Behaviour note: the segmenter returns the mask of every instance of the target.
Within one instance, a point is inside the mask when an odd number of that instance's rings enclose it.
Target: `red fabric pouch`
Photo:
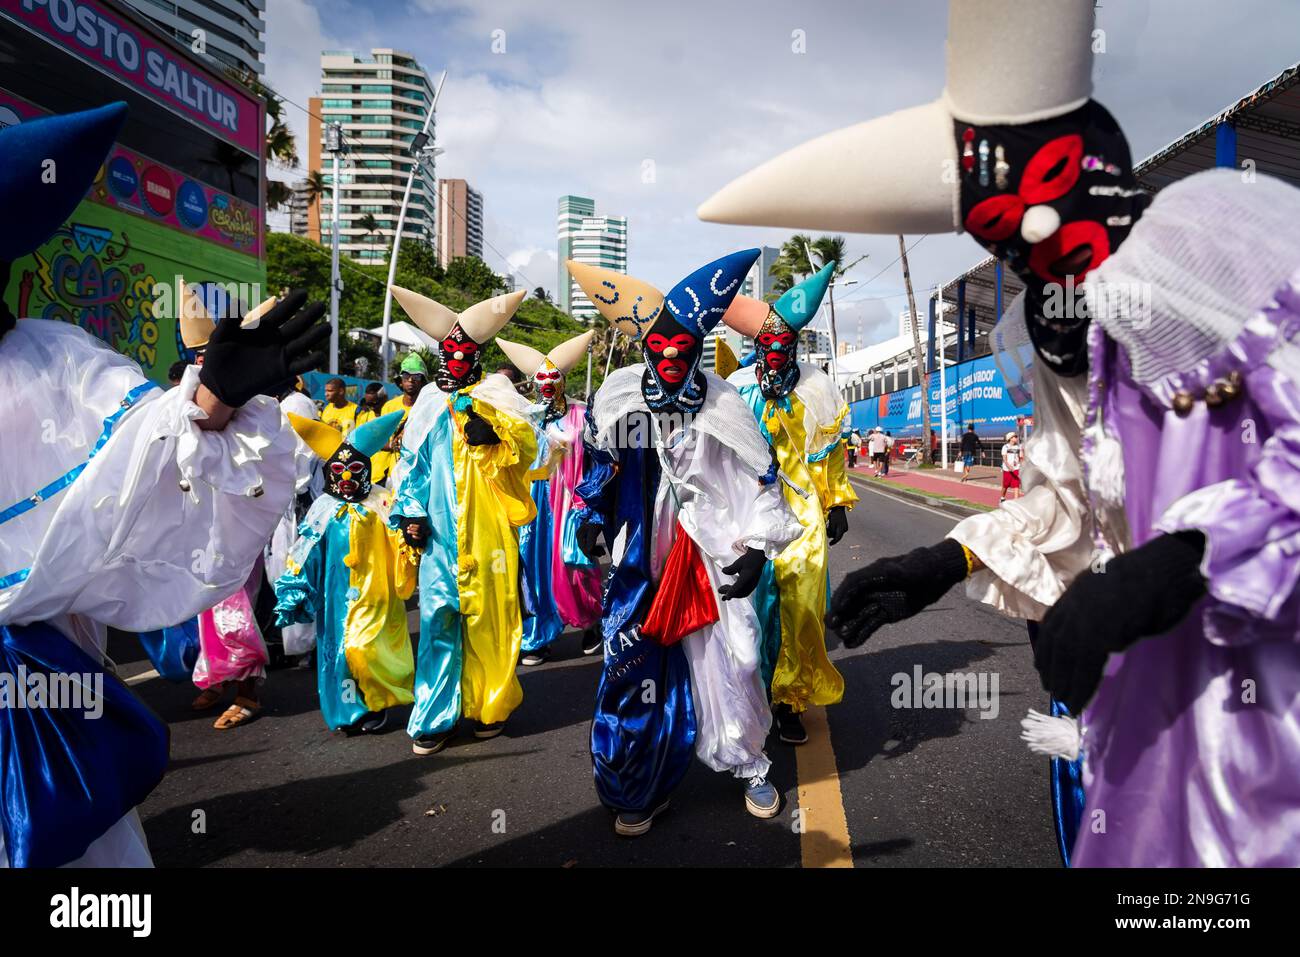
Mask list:
[[[677,522],[675,536],[656,592],[641,628],[641,634],[666,647],[681,641],[685,636],[719,620],[719,613],[712,587],[695,543]]]

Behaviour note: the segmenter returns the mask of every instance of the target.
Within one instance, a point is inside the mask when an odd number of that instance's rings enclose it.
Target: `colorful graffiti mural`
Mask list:
[[[16,261],[5,298],[18,316],[70,321],[140,364],[148,378],[165,384],[169,366],[183,354],[175,317],[155,315],[155,289],[160,284],[174,284],[177,275],[190,282],[264,283],[264,269],[257,260],[90,202],[83,202],[65,226],[31,256]]]

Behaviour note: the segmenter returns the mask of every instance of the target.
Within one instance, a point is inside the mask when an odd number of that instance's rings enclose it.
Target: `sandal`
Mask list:
[[[219,704],[223,695],[224,685],[216,685],[205,689],[192,701],[191,706],[192,710],[197,711],[202,711],[207,710]]]
[[[236,698],[234,702],[216,721],[213,726],[216,730],[224,730],[236,727],[254,720],[261,711],[262,707],[259,702],[241,696]]]

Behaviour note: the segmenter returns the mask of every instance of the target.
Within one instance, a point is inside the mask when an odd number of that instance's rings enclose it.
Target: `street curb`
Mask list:
[[[948,513],[960,518],[988,513],[983,510],[961,505],[942,499],[934,498],[922,492],[901,486],[870,481],[864,477],[857,476],[850,472],[849,476],[851,480],[865,487],[878,491],[883,494],[902,500],[925,505],[931,508]]]

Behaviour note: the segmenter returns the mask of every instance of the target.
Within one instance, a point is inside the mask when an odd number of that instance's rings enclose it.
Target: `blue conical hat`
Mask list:
[[[774,303],[773,308],[792,329],[801,330],[815,317],[828,288],[837,262],[831,261],[824,265],[820,271],[790,288]]]
[[[90,188],[127,115],[127,104],[118,102],[97,109],[30,120],[0,130],[0,260],[13,261],[37,249],[70,216]]]
[[[356,427],[347,439],[347,443],[364,455],[371,457],[386,445],[402,421],[406,412],[399,410],[384,415]]]
[[[754,248],[730,254],[699,268],[678,283],[664,298],[666,307],[679,325],[697,335],[704,336],[718,323],[740,290],[743,281],[760,254],[760,249]]]

